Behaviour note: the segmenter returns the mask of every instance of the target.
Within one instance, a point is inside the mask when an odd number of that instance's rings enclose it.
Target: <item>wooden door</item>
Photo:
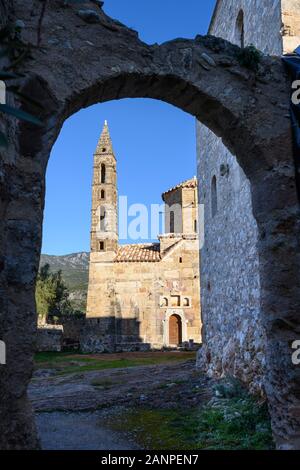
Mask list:
[[[182,326],[181,319],[179,315],[171,315],[169,321],[169,344],[172,345],[179,345],[182,341]]]

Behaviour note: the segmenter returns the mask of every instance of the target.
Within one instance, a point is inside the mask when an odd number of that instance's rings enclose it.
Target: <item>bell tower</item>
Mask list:
[[[117,205],[117,188],[116,165],[116,161],[111,140],[107,121],[105,121],[104,127],[97,146],[94,156],[92,195],[92,211],[91,234],[91,253],[117,252],[118,242]]]

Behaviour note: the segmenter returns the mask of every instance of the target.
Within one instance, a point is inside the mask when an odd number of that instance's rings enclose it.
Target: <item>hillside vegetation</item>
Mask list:
[[[62,271],[62,277],[66,284],[70,293],[70,303],[75,310],[79,310],[85,313],[86,309],[86,305],[88,284],[89,252],[83,252],[60,256],[41,254],[40,267],[49,263],[51,272],[56,272],[60,270]]]

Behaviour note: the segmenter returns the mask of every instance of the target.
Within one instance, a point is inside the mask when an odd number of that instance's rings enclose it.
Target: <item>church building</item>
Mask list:
[[[198,186],[196,177],[179,184],[165,192],[162,196],[165,206],[165,233],[158,236],[158,243],[134,244],[121,245],[118,240],[118,216],[117,163],[106,121],[94,155],[92,198],[91,245],[86,322],[86,328],[81,340],[81,348],[87,352],[138,351],[152,349],[173,348],[201,343],[200,285],[199,270],[198,211]]]

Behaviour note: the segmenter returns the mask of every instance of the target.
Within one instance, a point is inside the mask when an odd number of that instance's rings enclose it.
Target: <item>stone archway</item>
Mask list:
[[[239,49],[224,40],[200,36],[193,40],[180,39],[163,44],[149,46],[141,42],[135,32],[108,17],[91,2],[89,8],[96,9],[92,25],[80,16],[77,7],[63,7],[60,0],[49,1],[40,36],[41,49],[37,49],[19,65],[19,71],[25,74],[22,90],[43,104],[45,110],[39,114],[46,126],[40,129],[27,124],[6,123],[13,143],[7,151],[1,153],[0,167],[1,195],[0,249],[1,333],[7,347],[7,365],[1,368],[0,448],[32,448],[38,445],[26,391],[32,372],[35,326],[35,312],[34,289],[40,252],[45,188],[45,172],[51,149],[66,118],[80,109],[98,102],[131,97],[148,97],[165,101],[191,114],[217,134],[236,157],[251,184],[253,210],[259,229],[258,249],[260,261],[261,309],[267,337],[266,388],[271,410],[273,429],[278,446],[300,448],[300,403],[299,396],[300,370],[291,363],[291,343],[299,336],[300,286],[299,211],[292,151],[290,121],[288,117],[289,83],[279,58],[263,57],[257,73],[240,65],[237,54]],[[22,19],[25,24],[23,39],[32,43],[37,40],[38,18],[32,14],[36,1],[0,0],[2,18]],[[36,113],[36,109],[24,104],[25,109]]]

